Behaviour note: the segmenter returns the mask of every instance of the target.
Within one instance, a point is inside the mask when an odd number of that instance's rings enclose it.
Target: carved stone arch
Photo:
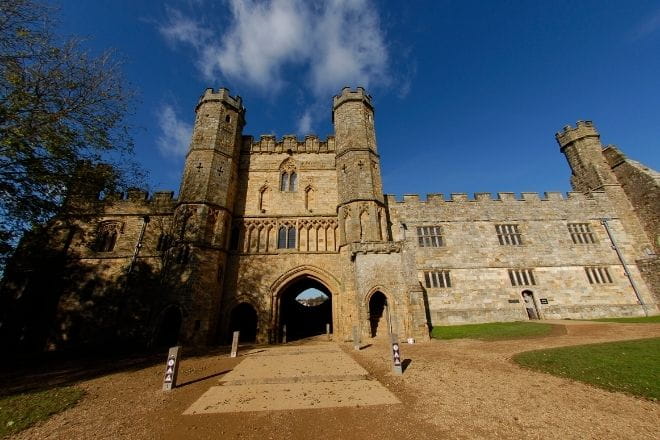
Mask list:
[[[277,296],[289,286],[293,282],[301,277],[306,276],[317,281],[328,289],[333,295],[338,296],[340,293],[341,282],[333,274],[319,267],[311,265],[302,265],[289,270],[280,276],[270,285],[271,307],[275,306]],[[272,308],[271,313],[276,312]]]
[[[289,157],[280,162],[279,171],[289,173],[297,171],[297,165],[295,160]]]
[[[392,294],[388,293],[388,289],[381,285],[375,285],[364,294],[362,301],[363,305],[368,306],[369,301],[372,295],[377,292],[380,292],[387,298],[388,302],[395,306],[397,305],[394,297]]]

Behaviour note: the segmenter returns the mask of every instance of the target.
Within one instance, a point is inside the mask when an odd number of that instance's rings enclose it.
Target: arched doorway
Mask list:
[[[389,333],[388,328],[388,322],[387,299],[385,295],[382,292],[378,291],[372,294],[369,300],[368,309],[369,316],[370,334],[372,338],[385,335]]]
[[[182,317],[181,312],[178,306],[169,306],[163,311],[158,329],[154,341],[154,346],[160,348],[176,346],[178,342],[182,321]]]
[[[317,280],[304,276],[288,284],[281,292],[278,297],[278,320],[277,339],[282,342],[284,326],[286,326],[286,341],[292,341],[326,333],[326,325],[329,324],[332,333],[332,295],[329,289]]]
[[[529,290],[522,291],[522,295],[529,320],[535,320],[540,319],[540,314],[536,305],[534,298],[533,292]]]
[[[229,324],[229,338],[231,339],[234,331],[239,331],[239,342],[253,343],[256,341],[258,321],[258,316],[256,311],[252,305],[248,303],[240,303],[231,310]]]

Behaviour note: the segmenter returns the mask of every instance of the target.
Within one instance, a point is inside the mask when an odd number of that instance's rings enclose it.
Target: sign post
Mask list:
[[[234,358],[237,357],[238,344],[239,340],[239,336],[240,332],[238,331],[234,331],[233,334],[232,345],[230,357]]]
[[[330,332],[330,324],[328,323],[326,323],[326,333],[328,341],[332,340],[331,339]]]
[[[398,375],[402,375],[403,372],[402,367],[402,361],[400,349],[400,345],[395,334],[392,334],[392,350],[393,366],[393,370],[394,374]]]
[[[354,349],[358,351],[361,349],[361,345],[360,334],[358,326],[353,326],[353,339]]]
[[[164,377],[162,391],[171,391],[171,389],[176,387],[176,383],[178,374],[179,364],[178,360],[181,346],[170,347],[169,351],[166,364],[166,369]]]

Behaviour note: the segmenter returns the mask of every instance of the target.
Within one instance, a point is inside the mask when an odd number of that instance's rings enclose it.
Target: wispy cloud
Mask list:
[[[657,9],[651,14],[646,17],[637,24],[632,30],[630,34],[633,41],[642,39],[660,30],[660,9]]]
[[[312,125],[312,113],[308,110],[303,113],[298,122],[297,131],[298,134],[306,134],[310,133]]]
[[[188,150],[190,140],[192,132],[192,125],[178,118],[178,117],[172,105],[164,105],[158,115],[158,121],[161,133],[157,140],[158,147],[161,153],[166,156],[175,156],[177,157],[185,155]]]
[[[229,6],[230,26],[221,29],[203,25],[201,21],[174,9],[168,9],[168,18],[159,30],[168,41],[188,45],[195,50],[197,66],[207,79],[217,81],[218,75],[235,82],[269,91],[278,90],[287,83],[287,69],[295,69],[303,74],[309,89],[317,96],[326,95],[346,85],[370,85],[387,83],[389,57],[384,34],[373,0],[225,0]]]

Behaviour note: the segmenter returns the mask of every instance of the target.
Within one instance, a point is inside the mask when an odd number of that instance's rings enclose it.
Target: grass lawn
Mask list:
[[[0,438],[13,434],[25,429],[39,421],[48,418],[49,416],[62,411],[76,404],[84,394],[84,391],[75,387],[63,387],[8,396],[0,397]]]
[[[660,323],[660,315],[655,315],[657,316],[639,317],[615,318],[605,318],[593,319],[590,321],[609,322],[632,323]]]
[[[513,359],[520,365],[555,375],[569,378],[591,384],[612,391],[622,391],[655,400],[660,399],[660,338],[647,339],[586,345],[525,352],[515,355]]]
[[[432,328],[431,337],[438,339],[452,339],[467,338],[485,340],[495,340],[518,339],[548,335],[552,328],[551,324],[527,322],[499,322],[495,323],[474,324],[450,326],[436,326]]]

